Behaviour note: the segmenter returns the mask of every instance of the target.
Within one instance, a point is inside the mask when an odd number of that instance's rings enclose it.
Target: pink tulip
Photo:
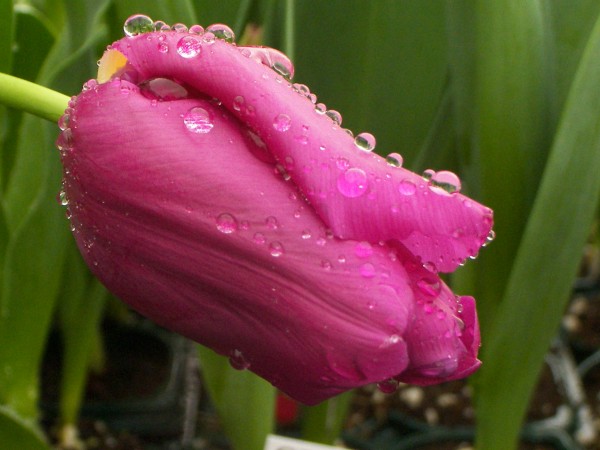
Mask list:
[[[100,83],[89,81],[80,95],[73,99],[61,122],[62,133],[58,141],[64,167],[64,197],[77,245],[90,268],[113,293],[150,318],[229,357],[234,368],[252,370],[295,399],[310,405],[366,383],[380,382],[383,390],[400,381],[426,385],[468,376],[481,364],[477,357],[480,340],[473,298],[455,296],[437,275],[437,271],[452,271],[467,258],[476,255],[492,228],[492,211],[459,193],[442,189],[459,181],[446,171],[433,175],[432,181],[389,163],[369,150],[375,143],[366,133],[356,140],[338,125],[335,113],[324,114],[304,86],[293,85],[279,73],[293,70],[285,55],[270,49],[238,47],[195,27],[195,33],[171,31],[145,33],[124,38],[111,45],[102,62]]]

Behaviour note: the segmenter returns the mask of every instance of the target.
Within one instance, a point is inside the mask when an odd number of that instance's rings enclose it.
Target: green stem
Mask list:
[[[44,119],[55,122],[61,117],[68,105],[69,97],[40,85],[9,75],[4,73],[0,73],[0,104],[30,113]]]

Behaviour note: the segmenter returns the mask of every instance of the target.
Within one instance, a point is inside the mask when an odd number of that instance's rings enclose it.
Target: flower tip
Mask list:
[[[97,78],[98,83],[103,83],[109,81],[113,76],[118,75],[124,71],[127,61],[127,57],[117,50],[111,49],[105,52],[99,62]]]

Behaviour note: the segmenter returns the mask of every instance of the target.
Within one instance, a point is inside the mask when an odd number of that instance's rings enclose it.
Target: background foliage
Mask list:
[[[132,13],[142,13],[169,23],[229,23],[240,38],[249,23],[258,25],[263,43],[286,51],[296,63],[296,81],[308,85],[329,108],[343,112],[343,125],[356,133],[367,130],[377,136],[377,151],[402,153],[407,167],[419,171],[428,168],[454,170],[462,176],[464,192],[495,209],[497,239],[475,264],[468,264],[452,279],[457,290],[477,297],[483,333],[483,368],[475,379],[480,448],[512,448],[545,352],[557,328],[598,203],[600,176],[600,2],[593,0],[329,0],[245,0],[222,2],[203,0],[169,0],[160,2],[105,0],[0,0],[0,70],[70,95],[78,94],[84,81],[95,76],[96,62],[106,45],[122,36],[122,22]],[[55,124],[0,106],[0,442],[29,438],[32,449],[45,446],[36,424],[38,416],[39,364],[49,330],[55,321],[60,324],[66,348],[62,417],[65,423],[75,422],[85,373],[91,360],[106,293],[89,275],[74,248],[62,207],[56,201],[62,175],[54,142],[58,132]],[[203,355],[204,371],[233,443],[247,442],[252,432],[255,449],[272,426],[273,389],[247,374],[237,374],[209,355]],[[308,438],[330,440],[336,429],[324,432],[328,408],[324,405],[306,413]],[[263,419],[263,424],[245,423],[231,412],[231,394],[244,385],[248,395],[236,398],[237,406]]]

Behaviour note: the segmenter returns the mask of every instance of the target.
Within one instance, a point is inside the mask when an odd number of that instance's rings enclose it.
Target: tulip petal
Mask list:
[[[388,165],[382,157],[358,148],[353,138],[329,117],[315,112],[315,106],[304,94],[296,92],[291,84],[264,65],[248,57],[249,51],[218,40],[205,41],[201,37],[172,32],[145,34],[120,40],[112,46],[127,57],[131,77],[140,81],[160,76],[178,80],[191,86],[209,97],[218,99],[235,116],[250,127],[265,144],[276,160],[280,163],[336,237],[372,242],[398,240],[425,264],[434,265],[438,271],[452,271],[467,258],[475,256],[488,237],[493,223],[491,210],[458,193],[449,193],[410,171]],[[181,49],[195,48],[192,56]]]
[[[336,238],[330,234],[316,213],[306,204],[296,186],[253,155],[255,142],[243,131],[247,128],[212,100],[191,99],[157,102],[144,96],[138,87],[126,81],[114,80],[83,92],[73,103],[70,113],[71,147],[63,148],[64,186],[76,240],[90,268],[112,292],[155,321],[229,356],[233,366],[254,371],[294,398],[311,405],[349,388],[394,377],[408,367],[408,352],[403,338],[413,309],[413,289],[404,268],[389,247]],[[190,120],[190,111],[207,114],[208,122]]]

